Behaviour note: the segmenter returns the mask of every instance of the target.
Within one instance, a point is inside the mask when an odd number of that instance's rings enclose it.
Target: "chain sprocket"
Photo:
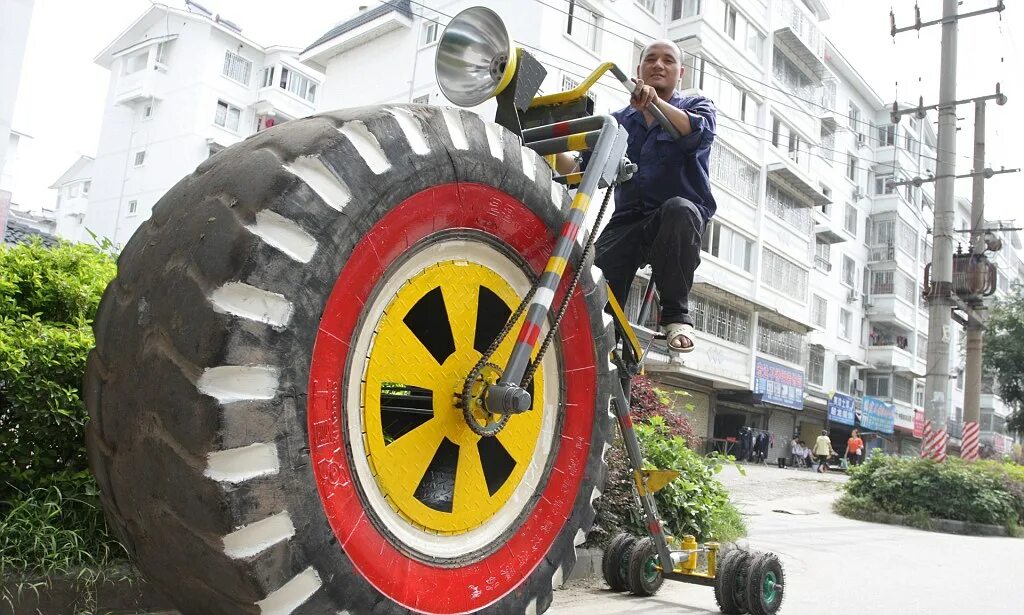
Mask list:
[[[489,386],[498,382],[502,373],[502,368],[494,363],[487,362],[477,370],[474,370],[475,377],[471,380],[467,380],[464,386],[461,398],[461,403],[465,420],[467,424],[473,432],[482,437],[493,437],[506,425],[512,414],[496,414],[488,411],[484,402],[485,395]]]

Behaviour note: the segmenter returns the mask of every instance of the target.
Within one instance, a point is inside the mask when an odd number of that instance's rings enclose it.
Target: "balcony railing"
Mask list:
[[[832,266],[829,260],[823,257],[819,256],[815,256],[815,262],[814,260],[815,267],[824,271],[831,272]]]
[[[877,246],[869,248],[868,262],[879,262],[895,260],[895,248],[894,244],[890,243],[882,246]]]

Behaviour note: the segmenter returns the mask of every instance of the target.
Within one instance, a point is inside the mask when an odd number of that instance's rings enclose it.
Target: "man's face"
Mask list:
[[[650,47],[641,61],[638,71],[640,79],[657,90],[665,88],[674,88],[677,82],[682,77],[683,69],[675,49],[668,45],[656,44]]]

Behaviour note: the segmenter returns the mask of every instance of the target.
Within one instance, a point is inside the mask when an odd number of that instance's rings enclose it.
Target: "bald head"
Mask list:
[[[673,53],[677,63],[681,63],[682,55],[681,51],[677,44],[673,41],[665,39],[658,39],[645,46],[640,56],[641,63],[646,58],[653,48],[657,47],[666,48]]]

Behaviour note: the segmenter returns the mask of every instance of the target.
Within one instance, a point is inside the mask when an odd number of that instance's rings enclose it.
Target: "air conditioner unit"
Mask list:
[[[864,198],[865,194],[861,187],[856,187],[853,192],[852,197],[855,201]]]
[[[863,385],[863,380],[859,379],[853,379],[850,386],[852,394],[855,395],[863,395],[864,390]]]
[[[849,289],[847,296],[847,303],[852,303],[858,300],[858,292],[854,289]]]
[[[856,137],[857,146],[860,148],[867,145],[867,136],[859,132]]]

